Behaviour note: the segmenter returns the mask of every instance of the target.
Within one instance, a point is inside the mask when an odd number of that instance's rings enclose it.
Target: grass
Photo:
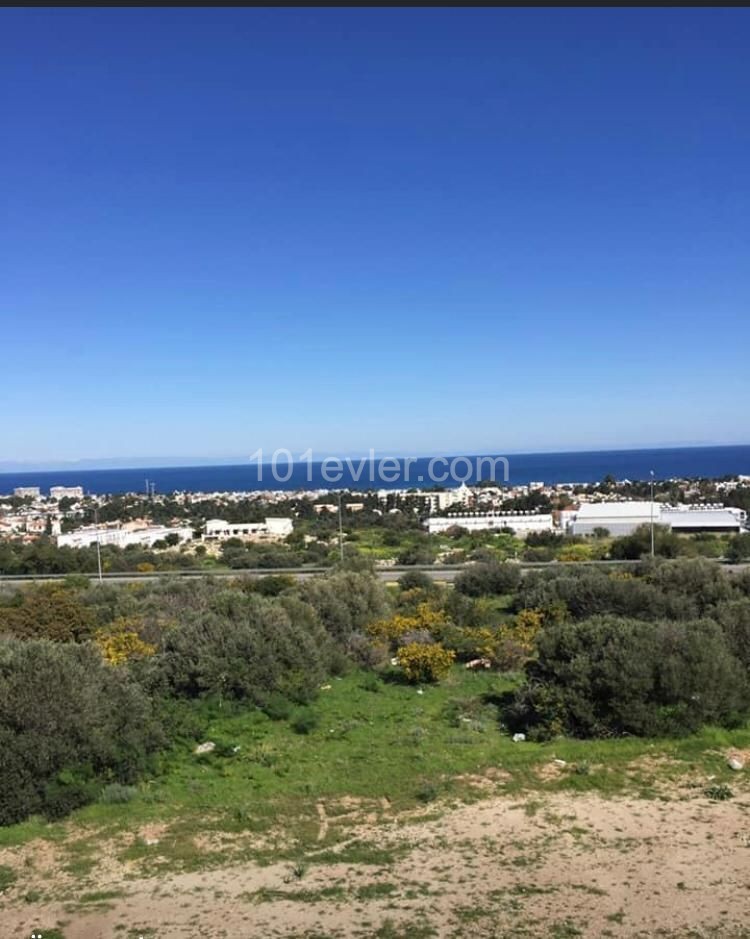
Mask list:
[[[335,847],[346,838],[359,808],[390,817],[404,810],[440,808],[444,801],[471,800],[496,790],[515,795],[560,791],[657,796],[660,782],[696,780],[695,798],[701,796],[710,775],[715,788],[727,784],[732,776],[722,753],[728,746],[750,747],[750,730],[707,729],[689,738],[656,741],[634,739],[514,744],[500,724],[494,700],[513,685],[512,677],[470,672],[457,666],[442,685],[424,687],[422,695],[412,686],[379,680],[379,694],[372,693],[372,676],[356,671],[333,681],[310,707],[316,723],[306,734],[295,733],[287,721],[272,721],[255,709],[212,710],[207,739],[228,740],[241,747],[236,753],[196,759],[191,742],[177,747],[164,759],[161,774],[140,786],[138,796],[126,804],[94,804],[75,813],[69,821],[46,824],[37,819],[0,830],[0,846],[23,844],[36,836],[66,843],[67,871],[83,879],[95,869],[98,843],[110,835],[127,834],[120,859],[136,861],[143,872],[196,869],[226,863],[232,837],[278,831],[278,818],[285,819],[285,836],[245,855],[263,862],[284,859],[297,863],[313,851],[316,863],[391,864],[393,852],[361,841]],[[479,792],[470,781],[492,768],[504,770],[503,780]],[[137,835],[144,826],[157,823],[167,827],[154,846]],[[567,762],[566,771],[543,774],[555,758]],[[194,838],[203,832],[217,844],[197,848]],[[321,841],[320,804],[325,806],[327,831]],[[0,890],[4,889],[3,871],[0,867]],[[456,716],[470,712],[470,721]]]
[[[0,894],[2,893],[16,882],[17,876],[13,868],[5,865],[0,865]]]

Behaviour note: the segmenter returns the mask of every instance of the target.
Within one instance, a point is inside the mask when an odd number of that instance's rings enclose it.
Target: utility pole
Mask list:
[[[654,515],[654,471],[650,470],[650,492],[651,496],[650,509],[650,521],[651,558],[654,559],[655,553]]]
[[[344,560],[343,533],[342,508],[342,495],[340,491],[338,495],[339,523],[339,542],[340,558],[343,563]]]
[[[98,502],[95,506],[95,524],[97,532],[96,541],[98,573],[98,579],[100,584],[103,582],[101,557],[100,548],[100,537],[98,519]]]

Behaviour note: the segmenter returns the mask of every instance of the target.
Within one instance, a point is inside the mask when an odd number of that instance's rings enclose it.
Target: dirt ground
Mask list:
[[[672,800],[605,799],[595,795],[551,795],[521,800],[495,796],[437,814],[434,805],[427,819],[381,818],[376,825],[366,816],[347,831],[348,840],[328,849],[325,862],[309,852],[305,868],[294,870],[289,861],[265,866],[246,862],[204,871],[142,878],[130,864],[106,858],[92,874],[99,897],[33,902],[35,889],[48,896],[65,885],[54,846],[45,841],[0,851],[0,862],[24,873],[1,897],[0,937],[31,937],[33,929],[59,927],[66,939],[156,939],[194,939],[290,937],[410,937],[616,936],[750,936],[750,800],[741,797],[713,803],[701,795]],[[380,848],[382,864],[353,860],[352,842]],[[327,832],[328,818],[324,806],[318,811]],[[343,852],[341,863],[331,858],[331,851]]]

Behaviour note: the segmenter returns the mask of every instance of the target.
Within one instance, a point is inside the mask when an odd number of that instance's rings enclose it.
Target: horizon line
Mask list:
[[[144,457],[80,458],[76,460],[46,461],[0,461],[0,474],[47,473],[76,471],[112,471],[178,469],[256,465],[255,461],[237,456],[215,457]],[[749,447],[750,443],[708,443],[676,444],[672,443],[645,446],[609,447],[589,449],[553,450],[508,450],[503,453],[486,451],[448,453],[444,451],[427,452],[416,457],[412,454],[399,454],[385,450],[379,454],[375,448],[371,448],[376,460],[393,459],[428,459],[433,457],[526,456],[640,452],[647,451],[705,449],[724,448],[728,449]],[[326,459],[353,460],[371,459],[369,452],[354,451],[348,454],[332,453],[311,461],[313,465],[321,465]],[[306,460],[292,459],[292,465],[305,464]],[[141,462],[134,465],[126,461],[166,461],[149,463]],[[86,464],[106,463],[110,465],[98,466]],[[260,465],[270,465],[271,461],[264,461]]]

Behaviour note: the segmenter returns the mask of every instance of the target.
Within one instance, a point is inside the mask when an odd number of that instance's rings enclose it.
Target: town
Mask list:
[[[0,498],[0,540],[22,547],[42,542],[63,549],[109,548],[160,570],[179,558],[179,566],[229,563],[233,567],[279,567],[328,563],[343,549],[370,557],[377,565],[455,563],[476,558],[455,541],[464,535],[464,546],[491,548],[512,538],[515,548],[500,559],[548,560],[562,559],[591,560],[612,555],[612,542],[646,528],[659,529],[661,547],[665,535],[691,536],[697,553],[717,557],[731,544],[734,558],[744,556],[750,504],[750,477],[741,475],[721,480],[676,479],[639,482],[606,478],[598,484],[531,482],[523,485],[463,484],[455,488],[381,490],[266,490],[243,492],[189,492],[101,495],[86,493],[82,486],[52,486],[47,494],[38,487],[21,487]],[[149,551],[148,561],[136,551]]]

